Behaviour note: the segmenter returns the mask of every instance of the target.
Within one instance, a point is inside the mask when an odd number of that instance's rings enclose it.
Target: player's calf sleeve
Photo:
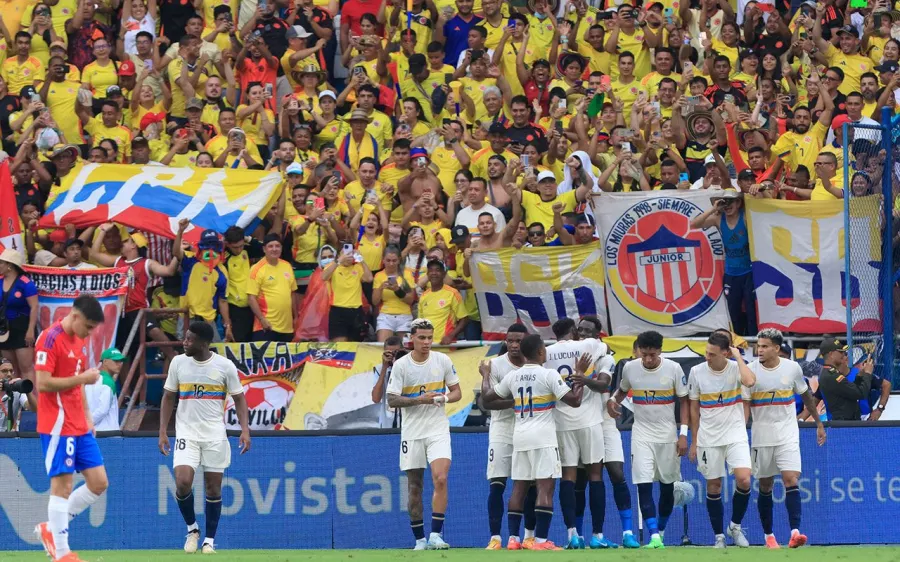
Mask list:
[[[523,516],[524,514],[524,525],[526,530],[533,531],[536,527],[536,521],[535,510],[537,494],[537,490],[536,486],[531,486],[525,497]]]
[[[653,496],[653,483],[641,483],[637,485],[638,493],[639,505],[644,522],[650,534],[658,534],[658,522],[656,516],[656,508]]]
[[[801,498],[800,491],[798,486],[786,487],[785,503],[788,513],[789,523],[792,530],[797,529],[799,530],[801,521]]]
[[[180,497],[176,495],[176,501],[185,522],[189,527],[196,524],[196,519],[194,507],[194,497],[193,490],[191,490],[186,497]]]
[[[535,535],[536,539],[543,541],[547,539],[553,514],[553,507],[552,506],[536,506],[535,509],[536,524]]]
[[[599,534],[603,532],[603,528],[605,517],[606,498],[605,493],[605,484],[603,480],[590,482],[590,504],[592,519],[592,533]]]
[[[217,497],[211,497],[207,496],[205,504],[205,517],[206,521],[205,526],[206,532],[205,536],[207,541],[208,540],[214,539],[221,514],[222,506],[222,500],[221,496]]]
[[[431,532],[434,533],[441,534],[443,529],[444,519],[444,513],[433,513],[432,516]]]
[[[771,490],[767,493],[760,490],[758,498],[758,510],[762,527],[765,534],[769,535],[773,534],[773,498]]]
[[[714,534],[719,535],[724,534],[724,510],[721,493],[714,496],[707,494],[706,501],[706,505],[710,521]]]
[[[561,480],[559,487],[559,497],[561,509],[564,519],[564,523],[567,529],[571,529],[575,527],[576,522],[575,517],[575,483],[571,481]]]
[[[488,508],[489,524],[491,536],[495,536],[500,535],[502,526],[502,519],[504,511],[503,493],[505,489],[505,483],[501,480],[490,482],[488,502]]]
[[[613,483],[613,489],[614,497],[619,513],[623,531],[633,531],[632,512],[632,506],[630,492],[625,481]]]
[[[750,489],[744,490],[736,487],[733,496],[733,503],[732,522],[736,525],[740,524],[745,514],[749,504],[750,494]]]
[[[50,496],[48,503],[48,525],[53,535],[57,558],[61,558],[69,553],[68,532],[68,525],[69,517],[68,508],[69,500],[58,496]]]
[[[509,511],[507,514],[508,524],[508,531],[510,537],[519,537],[520,535],[521,524],[523,516],[524,515],[520,512]]]
[[[659,486],[660,490],[659,507],[658,524],[660,531],[664,531],[668,520],[674,508],[674,483],[665,484],[660,482]]]
[[[83,485],[73,491],[68,500],[68,512],[70,521],[83,512],[97,501],[100,496],[91,492],[87,486]]]

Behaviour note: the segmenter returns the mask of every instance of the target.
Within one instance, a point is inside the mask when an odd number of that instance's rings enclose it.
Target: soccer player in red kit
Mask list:
[[[95,297],[84,295],[76,298],[68,315],[42,332],[35,343],[35,367],[38,392],[38,432],[41,438],[46,469],[51,481],[48,509],[48,522],[39,524],[35,530],[50,558],[60,562],[81,562],[76,553],[70,551],[68,543],[68,522],[96,502],[108,487],[107,477],[84,392],[83,386],[97,381],[101,374],[97,368],[87,369],[86,339],[95,328],[104,321],[103,309]],[[85,484],[73,492],[73,475],[76,470],[84,476]]]

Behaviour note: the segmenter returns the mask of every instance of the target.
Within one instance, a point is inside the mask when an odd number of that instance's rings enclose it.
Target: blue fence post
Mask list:
[[[893,140],[893,109],[885,106],[882,110],[881,121],[882,125],[882,144],[886,153],[882,181],[884,220],[883,236],[882,313],[883,339],[882,361],[883,368],[888,369],[887,373],[883,372],[894,384],[894,357],[895,353],[893,321],[893,293],[894,277],[893,254],[893,208],[894,204],[893,185],[893,164],[892,160]]]
[[[841,182],[843,191],[844,215],[844,259],[845,263],[844,282],[844,291],[846,311],[846,335],[848,348],[852,348],[853,344],[852,335],[853,328],[852,315],[852,277],[850,251],[851,234],[850,229],[850,202],[851,196],[850,181],[849,127],[849,123],[845,122],[842,127],[842,137],[843,161]]]

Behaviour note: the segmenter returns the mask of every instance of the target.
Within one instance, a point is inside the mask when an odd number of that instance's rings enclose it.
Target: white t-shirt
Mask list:
[[[396,361],[392,368],[386,393],[406,397],[415,397],[432,392],[445,392],[447,387],[459,384],[459,378],[449,357],[443,353],[431,351],[427,360],[421,364],[414,361],[411,353]],[[425,404],[402,408],[403,421],[401,429],[401,439],[406,440],[416,440],[442,434],[449,433],[449,424],[444,405]]]
[[[717,447],[747,441],[746,425],[744,415],[739,367],[735,361],[728,361],[727,366],[721,371],[713,371],[706,361],[691,368],[688,382],[690,399],[700,401],[700,419],[697,443],[699,447]]]
[[[565,383],[569,384],[568,378],[576,371],[575,367],[579,357],[583,354],[589,354],[592,358],[592,364],[608,354],[608,346],[599,340],[591,338],[577,341],[573,340],[561,341],[546,348],[547,357],[543,367],[556,371]],[[601,395],[585,386],[580,407],[574,408],[563,403],[557,405],[555,416],[558,431],[563,431],[580,429],[598,424],[603,421],[600,405]],[[586,373],[589,377],[592,373]]]
[[[497,208],[489,204],[486,204],[478,210],[473,210],[471,205],[468,206],[458,211],[455,220],[455,225],[462,225],[468,228],[473,240],[480,237],[478,230],[478,216],[486,211],[492,215],[496,224],[495,228],[495,232],[500,232],[506,227],[506,220],[501,211]]]
[[[140,20],[130,17],[125,23],[126,30],[124,37],[124,46],[126,54],[137,55],[136,42],[136,35],[140,32],[147,32],[151,34],[155,40],[156,36],[156,22],[149,12]]]
[[[687,381],[683,371],[679,364],[667,358],[662,358],[660,365],[651,370],[646,369],[640,359],[632,360],[624,366],[619,387],[623,393],[632,392],[632,402],[634,406],[634,423],[632,429],[632,440],[647,443],[673,443],[677,441],[676,423],[674,418],[676,397],[680,398],[688,395]]]
[[[227,394],[232,396],[244,393],[235,364],[222,356],[214,353],[206,362],[200,362],[186,355],[178,355],[171,362],[164,389],[179,394],[180,403],[176,413],[176,437],[197,441],[212,442],[226,439],[226,428],[224,417]]]
[[[84,386],[85,393],[95,428],[98,431],[115,431],[120,429],[119,418],[118,398],[112,391],[110,387],[103,383],[102,376],[95,383]]]
[[[495,389],[496,393],[503,398],[514,398],[515,428],[513,442],[514,451],[518,452],[558,446],[554,416],[553,411],[557,401],[571,391],[557,372],[534,364],[527,364],[502,379]]]
[[[515,414],[514,409],[506,409],[504,410],[491,410],[491,417],[489,429],[489,442],[494,443],[494,442],[512,444],[515,424]],[[505,376],[519,368],[510,362],[506,353],[501,356],[491,359],[491,373],[490,377],[492,388],[496,390],[497,386]]]
[[[797,422],[794,395],[806,392],[808,386],[803,377],[802,368],[795,362],[781,357],[777,366],[772,369],[765,368],[758,359],[749,364],[749,368],[756,374],[756,384],[752,387],[743,387],[743,399],[750,402],[752,419],[751,434],[753,447],[799,443],[799,431]]]

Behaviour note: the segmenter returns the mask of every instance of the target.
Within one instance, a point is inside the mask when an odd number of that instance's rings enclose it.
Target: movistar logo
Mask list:
[[[40,543],[39,538],[34,535],[34,526],[47,519],[47,504],[49,496],[49,486],[46,492],[39,492],[31,488],[16,462],[6,455],[0,453],[0,474],[4,475],[3,480],[4,489],[13,493],[0,493],[0,507],[9,521],[14,531],[22,541],[35,546]],[[107,496],[103,494],[94,505],[90,507],[89,516],[90,523],[94,527],[100,527],[105,521]],[[76,487],[84,480],[80,475],[76,475],[75,480]]]

